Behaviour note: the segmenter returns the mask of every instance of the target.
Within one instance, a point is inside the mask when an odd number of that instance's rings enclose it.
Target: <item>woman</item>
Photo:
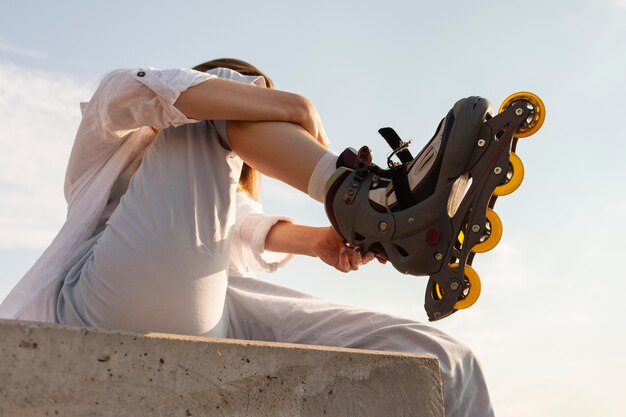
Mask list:
[[[447,415],[490,415],[492,411],[480,368],[469,350],[442,333],[416,322],[327,303],[297,292],[231,273],[230,289],[227,274],[238,266],[230,262],[230,250],[241,247],[258,260],[263,250],[314,255],[343,271],[357,269],[364,261],[358,253],[345,247],[332,228],[309,228],[266,217],[257,210],[247,210],[245,200],[235,207],[235,197],[243,160],[260,171],[285,182],[321,201],[324,197],[324,185],[336,170],[337,156],[326,149],[328,141],[317,112],[307,98],[271,89],[271,80],[243,61],[221,60],[190,70],[139,69],[114,71],[104,78],[89,103],[82,106],[82,118],[68,166],[65,188],[69,217],[52,244],[0,306],[1,317],[139,331],[152,331],[402,351],[435,354],[441,362]],[[244,260],[238,265],[245,270],[248,265]]]

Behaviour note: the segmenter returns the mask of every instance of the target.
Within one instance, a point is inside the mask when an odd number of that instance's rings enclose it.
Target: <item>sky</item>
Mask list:
[[[626,89],[626,0],[524,1],[315,1],[217,2],[201,1],[157,2],[8,1],[0,0],[0,295],[3,299],[53,238],[64,221],[63,176],[80,117],[78,102],[88,100],[104,73],[117,68],[149,67],[189,67],[213,58],[228,56],[249,60],[271,76],[279,88],[307,96],[317,106],[335,151],[366,144],[374,150],[374,161],[384,165],[388,149],[376,132],[379,127],[393,126],[402,137],[412,139],[415,154],[431,136],[441,118],[459,98],[477,94],[490,99],[495,108],[511,93],[527,90],[537,93],[546,104],[547,118],[539,133],[519,141],[517,150],[527,170],[521,188],[512,195],[498,199],[495,209],[505,225],[502,240],[494,250],[476,257],[473,264],[482,280],[482,295],[475,305],[433,325],[469,345],[483,364],[497,416],[623,416],[621,398],[626,391],[626,338],[622,318],[626,313],[626,280],[620,254],[624,234],[626,147],[622,124]],[[300,258],[274,274],[263,274],[261,278],[343,303],[426,321],[423,300],[427,278],[402,275],[389,266],[371,264],[355,273],[342,274],[311,258]],[[291,216],[304,224],[327,225],[323,207],[301,193],[266,178],[261,193],[266,212]]]

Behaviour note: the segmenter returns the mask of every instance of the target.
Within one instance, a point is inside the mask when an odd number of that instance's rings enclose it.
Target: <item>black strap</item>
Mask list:
[[[415,205],[417,202],[410,188],[405,166],[401,164],[400,166],[390,169],[391,178],[393,185],[393,187],[398,204],[403,208],[409,207]]]
[[[379,134],[383,137],[388,144],[394,151],[402,163],[407,163],[413,160],[413,156],[406,146],[409,144],[404,142],[395,131],[392,127],[384,127],[378,130]]]

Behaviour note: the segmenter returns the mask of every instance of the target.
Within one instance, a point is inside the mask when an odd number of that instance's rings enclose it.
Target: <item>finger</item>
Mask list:
[[[318,135],[317,140],[317,141],[322,147],[327,148],[329,147],[330,143],[327,137]]]
[[[355,251],[352,251],[352,254],[348,257],[349,261],[350,267],[353,270],[358,270],[359,267],[362,263],[362,258],[360,254]]]
[[[318,141],[324,148],[328,148],[330,144],[329,138],[328,137],[324,129],[322,128],[318,136]]]
[[[363,264],[366,264],[373,260],[375,258],[375,254],[372,252],[367,252],[364,256],[363,254],[362,260]]]
[[[337,268],[339,270],[342,272],[348,272],[350,269],[350,262],[349,262],[346,248],[342,247],[340,250]]]
[[[328,148],[330,144],[330,142],[328,136],[322,123],[319,119],[319,117],[316,121],[316,135],[313,135],[316,139],[323,147]]]

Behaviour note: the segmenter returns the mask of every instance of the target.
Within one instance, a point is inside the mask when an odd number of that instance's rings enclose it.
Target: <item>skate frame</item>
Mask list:
[[[481,290],[472,287],[465,273],[465,267],[471,265],[475,254],[471,249],[487,234],[486,228],[487,222],[486,215],[487,209],[494,207],[497,196],[493,194],[496,187],[505,183],[509,170],[510,153],[515,150],[517,140],[514,136],[517,129],[523,126],[532,115],[532,111],[524,101],[518,101],[501,113],[487,120],[481,129],[477,142],[477,148],[470,160],[468,172],[472,182],[456,212],[450,220],[452,227],[454,244],[450,245],[444,257],[440,270],[430,276],[425,295],[425,308],[430,321],[439,320],[455,312],[457,303],[465,298],[472,291]]]

